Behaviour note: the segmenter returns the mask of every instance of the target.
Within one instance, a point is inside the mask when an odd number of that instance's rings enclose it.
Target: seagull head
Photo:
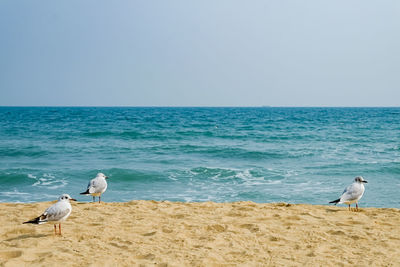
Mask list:
[[[68,201],[73,200],[71,201],[76,201],[76,199],[71,198],[70,195],[66,194],[62,194],[59,198],[58,201]]]
[[[364,179],[362,176],[357,176],[356,178],[355,176],[355,182],[360,183],[369,183],[365,180]]]
[[[98,173],[97,176],[97,177],[101,177],[105,179],[106,179],[110,178],[106,176],[102,173]]]

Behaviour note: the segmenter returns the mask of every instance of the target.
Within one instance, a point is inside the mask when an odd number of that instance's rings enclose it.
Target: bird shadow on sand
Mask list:
[[[8,241],[21,240],[31,238],[39,238],[48,236],[49,235],[41,234],[25,234],[12,238],[7,239],[4,241]]]
[[[333,213],[339,212],[342,210],[334,209],[327,208],[326,211],[326,212]]]
[[[335,209],[328,209],[330,208],[326,209],[326,212],[331,213],[343,212],[344,211],[354,213],[360,213],[365,212],[361,209],[356,210],[355,208],[351,208],[351,210],[345,209],[341,210]]]

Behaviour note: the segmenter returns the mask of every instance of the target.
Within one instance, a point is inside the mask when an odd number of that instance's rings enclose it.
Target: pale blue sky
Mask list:
[[[400,106],[400,1],[340,0],[314,0],[236,1],[232,0],[172,1],[135,0],[123,1],[30,1],[0,0],[0,105],[165,106]]]

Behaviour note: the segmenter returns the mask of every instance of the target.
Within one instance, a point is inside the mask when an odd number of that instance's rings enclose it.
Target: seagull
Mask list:
[[[43,224],[49,222],[54,222],[54,227],[55,235],[57,235],[56,227],[56,223],[59,222],[59,231],[59,235],[61,235],[61,224],[60,222],[65,221],[69,216],[72,210],[71,203],[70,205],[70,200],[75,201],[77,200],[72,198],[67,194],[63,194],[58,198],[58,202],[57,202],[45,210],[43,214],[36,218],[29,221],[22,223],[25,224],[29,224],[27,223],[36,224]]]
[[[356,211],[358,211],[358,200],[360,200],[361,199],[363,195],[365,190],[364,183],[368,183],[362,176],[359,176],[355,177],[354,182],[345,189],[339,199],[330,202],[328,203],[341,204],[348,204],[350,211],[350,206],[352,203],[356,203]]]
[[[99,198],[99,204],[101,201],[101,194],[102,194],[106,191],[107,187],[107,184],[106,179],[108,179],[109,178],[102,173],[98,173],[96,177],[89,182],[88,186],[86,191],[79,194],[85,195],[89,195],[89,194],[93,196],[93,202],[95,202],[95,197],[98,196]]]

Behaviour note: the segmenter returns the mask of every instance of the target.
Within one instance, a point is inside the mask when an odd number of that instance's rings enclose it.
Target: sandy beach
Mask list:
[[[145,201],[133,201],[125,203],[72,203],[73,210],[69,219],[62,224],[63,236],[54,236],[53,224],[35,225],[23,225],[22,222],[39,215],[51,204],[50,202],[26,204],[0,203],[1,224],[0,266],[44,265],[51,266],[238,266],[400,266],[400,209],[363,208],[358,212],[349,212],[346,207],[303,205],[293,205],[281,203],[269,204],[258,204],[251,202],[219,203],[208,202],[198,203],[184,203]]]

